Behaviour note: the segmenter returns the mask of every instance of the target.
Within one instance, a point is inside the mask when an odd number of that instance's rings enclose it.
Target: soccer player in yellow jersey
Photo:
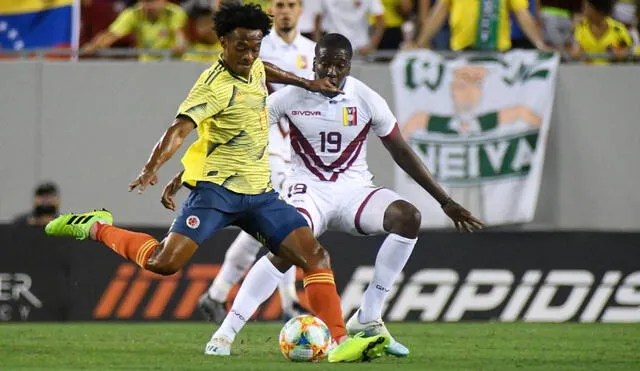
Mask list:
[[[612,2],[607,0],[587,0],[584,5],[584,17],[575,28],[574,33],[575,43],[571,51],[572,57],[579,58],[585,53],[594,54],[605,54],[610,53],[615,59],[622,59],[628,56],[633,45],[633,41],[629,32],[624,25],[610,17],[613,6]],[[608,61],[603,59],[595,59],[587,62],[601,65],[608,64]]]
[[[91,54],[98,50],[109,47],[119,39],[134,32],[137,48],[146,49],[162,49],[171,50],[175,56],[181,56],[187,46],[187,42],[184,29],[188,18],[186,13],[180,6],[170,3],[166,0],[139,0],[137,4],[124,10],[110,26],[108,30],[96,36],[93,40],[83,47],[83,53]],[[162,56],[143,55],[140,56],[140,60],[145,61],[162,59]]]
[[[162,275],[172,275],[185,266],[200,245],[220,229],[230,225],[238,226],[262,243],[275,255],[300,267],[305,275],[304,284],[311,311],[327,324],[333,338],[339,345],[331,351],[330,358],[334,361],[360,361],[380,356],[391,341],[387,335],[347,337],[328,253],[315,238],[305,219],[271,188],[267,148],[269,127],[266,108],[267,82],[293,84],[314,91],[330,94],[343,93],[327,79],[306,80],[262,61],[258,58],[262,39],[271,29],[271,18],[256,5],[227,4],[222,6],[215,16],[215,26],[223,47],[223,52],[219,61],[203,72],[178,110],[175,120],[157,143],[141,173],[129,186],[130,191],[138,188],[139,193],[157,182],[157,173],[161,165],[171,158],[194,128],[199,137],[188,149],[182,160],[184,167],[182,182],[192,190],[162,242],[149,235],[112,226],[113,216],[105,210],[79,214],[65,214],[51,221],[44,229],[48,235],[100,241],[115,252],[143,268]],[[217,354],[217,344],[208,343],[205,354]],[[269,264],[268,275],[281,276],[277,268]]]
[[[528,0],[438,0],[425,21],[414,46],[429,48],[433,37],[441,28],[448,14],[451,31],[451,37],[450,42],[452,50],[477,50],[506,51],[511,48],[511,31],[509,13],[512,12],[526,35],[535,47],[543,50],[547,49],[541,32],[528,9]]]

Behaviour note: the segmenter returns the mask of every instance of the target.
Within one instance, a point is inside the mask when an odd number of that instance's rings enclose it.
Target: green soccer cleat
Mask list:
[[[390,338],[384,334],[368,337],[364,337],[364,333],[362,332],[352,337],[349,338],[328,353],[328,360],[330,363],[339,362],[368,362],[383,355],[390,342]]]
[[[48,236],[65,237],[72,237],[81,240],[85,240],[89,238],[89,232],[93,224],[98,221],[107,224],[113,224],[113,215],[108,211],[103,209],[101,210],[95,210],[91,212],[80,214],[69,213],[59,216],[47,224],[45,228],[45,232]]]

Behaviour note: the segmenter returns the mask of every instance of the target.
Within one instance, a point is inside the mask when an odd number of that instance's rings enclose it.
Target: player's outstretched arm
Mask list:
[[[170,159],[183,143],[185,139],[197,125],[187,116],[180,115],[175,119],[173,123],[165,132],[155,146],[147,162],[136,179],[130,183],[129,188],[130,192],[138,187],[138,193],[143,193],[146,188],[150,185],[155,185],[157,182],[157,172],[161,166],[163,164]]]
[[[263,61],[266,75],[266,79],[268,83],[276,83],[292,85],[300,87],[313,92],[319,92],[327,94],[344,94],[344,92],[335,86],[327,79],[309,80],[298,76],[292,73],[283,70],[271,63]]]
[[[482,228],[483,222],[472,216],[470,212],[450,198],[444,189],[443,190],[419,158],[403,138],[397,126],[396,126],[390,134],[381,139],[384,146],[389,152],[396,163],[424,189],[439,202],[442,207],[444,212],[452,219],[457,230],[471,231]]]

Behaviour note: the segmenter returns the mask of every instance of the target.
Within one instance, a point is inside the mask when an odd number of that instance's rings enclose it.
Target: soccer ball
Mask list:
[[[292,361],[303,362],[316,362],[325,358],[331,341],[331,337],[328,328],[324,322],[318,318],[311,315],[301,315],[291,319],[285,324],[280,333],[279,338],[280,349],[285,358]]]

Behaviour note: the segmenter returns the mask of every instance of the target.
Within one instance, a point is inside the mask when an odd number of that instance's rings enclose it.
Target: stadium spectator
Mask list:
[[[511,49],[510,25],[509,12],[511,11],[527,36],[537,49],[546,49],[541,33],[527,7],[527,0],[512,0],[500,1],[498,8],[485,5],[495,4],[494,0],[489,3],[485,0],[477,0],[470,2],[466,0],[438,0],[432,9],[418,36],[416,46],[430,48],[432,39],[439,30],[449,14],[449,22],[451,29],[451,37],[450,42],[452,50],[482,50],[505,51]],[[480,24],[486,24],[484,30],[480,33]]]
[[[384,17],[384,9],[381,0],[319,0],[320,10],[316,17],[314,36],[317,41],[319,39],[323,31],[331,33],[340,33],[348,38],[358,55],[366,56],[377,49],[379,45],[385,30]],[[371,35],[369,38],[369,16],[375,17],[375,24]]]
[[[609,0],[586,0],[584,4],[584,17],[575,28],[574,35],[575,43],[571,51],[571,56],[576,59],[580,58],[585,54],[598,54],[609,53],[615,60],[622,60],[628,56],[633,45],[632,39],[629,32],[624,25],[610,17],[613,7],[613,3]],[[597,64],[608,64],[607,59],[596,58],[587,60],[588,63]]]
[[[432,7],[435,5],[435,0],[417,0],[417,11],[416,34],[414,39],[418,37],[420,30],[424,28]],[[448,23],[445,22],[433,38],[431,42],[431,47],[436,50],[449,50],[450,38],[450,29]],[[415,42],[412,41],[406,45],[410,47],[415,47]]]
[[[137,48],[171,50],[174,56],[181,56],[187,45],[187,41],[184,30],[187,20],[187,15],[178,5],[162,0],[139,0],[137,4],[124,10],[110,26],[108,31],[100,33],[90,42],[83,47],[83,53],[91,54],[98,50],[110,47],[119,39],[130,34],[135,34]],[[162,56],[156,56],[141,54],[140,60],[145,61],[162,59]]]
[[[193,8],[191,15],[191,19],[193,23],[193,37],[189,45],[189,49],[199,52],[205,52],[208,54],[185,53],[182,60],[197,62],[211,63],[218,59],[218,54],[223,50],[214,31],[213,12],[211,9],[203,8]]]
[[[535,47],[527,37],[517,21],[511,13],[511,30],[512,48],[519,49],[535,49]],[[543,22],[540,16],[540,9],[541,7],[540,0],[529,0],[529,11],[536,21],[537,26],[539,27],[542,33],[543,27]]]
[[[582,0],[540,0],[541,6],[540,14],[543,24],[545,42],[550,46],[559,50],[565,50],[570,49],[572,42],[574,25],[577,24],[582,5]]]
[[[320,5],[318,0],[302,0],[303,12],[299,20],[298,25],[298,29],[303,36],[309,39],[313,40],[314,36],[315,19],[317,15],[321,10],[319,6]]]
[[[383,35],[379,45],[377,49],[384,50],[395,50],[399,48],[404,39],[402,28],[403,24],[409,17],[412,11],[413,5],[411,0],[382,0],[382,4],[384,8],[384,13],[383,18],[385,27]],[[370,25],[375,28],[376,17],[370,16]]]
[[[34,193],[33,204],[33,209],[30,211],[15,218],[13,222],[14,225],[20,225],[43,226],[58,216],[58,214],[60,203],[58,188],[56,184],[51,182],[45,182],[37,186]]]

